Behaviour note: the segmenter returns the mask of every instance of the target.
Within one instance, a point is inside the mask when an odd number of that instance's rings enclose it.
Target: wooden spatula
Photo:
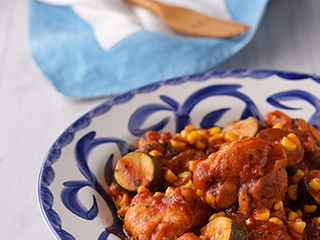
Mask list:
[[[236,36],[242,33],[249,27],[248,25],[236,22],[227,21],[215,18],[184,8],[168,5],[151,0],[125,0],[126,2],[140,6],[146,8],[150,10],[159,16],[168,26],[177,31],[183,33],[190,35],[206,37],[227,38]]]

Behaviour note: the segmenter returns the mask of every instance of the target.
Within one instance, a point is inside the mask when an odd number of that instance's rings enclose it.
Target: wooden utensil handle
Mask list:
[[[150,0],[125,0],[126,2],[140,6],[148,9],[158,14],[161,14],[162,12],[160,7],[159,6],[163,4]]]

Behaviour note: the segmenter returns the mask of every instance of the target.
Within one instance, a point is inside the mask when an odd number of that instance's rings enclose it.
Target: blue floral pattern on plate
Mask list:
[[[190,123],[206,128],[217,126],[222,119],[230,112],[237,112],[239,120],[253,115],[262,122],[262,116],[265,110],[270,111],[277,109],[291,115],[296,111],[303,114],[303,118],[320,130],[320,77],[304,74],[265,70],[228,70],[226,71],[215,71],[172,79],[146,86],[112,98],[83,116],[70,126],[58,139],[53,145],[45,158],[40,172],[38,192],[40,207],[49,227],[58,239],[87,239],[88,230],[79,228],[75,230],[73,220],[85,225],[90,222],[97,221],[101,223],[100,231],[92,233],[90,238],[99,240],[124,238],[114,205],[105,188],[111,184],[114,164],[119,157],[136,148],[133,139],[137,140],[145,131],[152,129],[156,131],[167,130],[168,126],[171,132],[180,132],[184,126]],[[98,178],[96,172],[92,170],[89,162],[90,154],[105,145],[114,146],[104,153],[105,160],[102,177]],[[112,224],[104,224],[102,220],[104,213],[100,213],[101,198],[110,213],[109,219]],[[94,193],[89,196],[92,200],[90,205],[80,196],[81,190],[90,188]],[[205,101],[213,102],[216,97],[227,97],[227,103],[219,101],[214,106]],[[207,106],[205,112],[196,108],[202,104]],[[104,119],[105,125],[93,121],[100,118]],[[265,97],[256,95],[258,89],[253,86],[257,86]],[[282,102],[294,102],[294,107],[287,106]],[[109,113],[116,108],[124,111],[120,113]],[[76,178],[68,178],[68,175],[78,174]],[[115,117],[120,120],[110,124]],[[302,103],[301,107],[296,106],[297,102]],[[193,112],[201,118],[195,118]],[[73,167],[64,167],[64,163]],[[277,83],[273,88],[272,81]],[[118,135],[118,129],[123,130]],[[63,183],[55,185],[56,181]],[[99,196],[100,204],[95,194]],[[303,86],[297,84],[304,82]],[[143,97],[148,98],[147,102]]]

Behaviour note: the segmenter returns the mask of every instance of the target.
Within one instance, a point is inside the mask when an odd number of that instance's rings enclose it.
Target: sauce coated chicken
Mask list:
[[[108,190],[118,208],[118,215],[123,221],[123,228],[127,239],[144,239],[213,240],[220,239],[235,240],[246,239],[250,240],[263,239],[271,240],[320,239],[320,134],[313,126],[309,125],[302,119],[293,119],[278,110],[265,114],[263,124],[252,117],[242,120],[233,122],[224,128],[214,127],[210,129],[196,129],[191,125],[187,125],[184,130],[173,135],[167,132],[156,132],[149,130],[141,137],[137,150],[121,158],[115,169],[114,180]]]

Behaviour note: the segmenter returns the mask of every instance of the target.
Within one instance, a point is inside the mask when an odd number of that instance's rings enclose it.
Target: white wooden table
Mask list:
[[[106,100],[104,99],[85,101],[71,101],[57,95],[54,89],[40,73],[30,56],[28,42],[28,0],[0,0],[0,207],[0,239],[54,239],[43,220],[38,206],[37,191],[37,180],[42,161],[51,145],[64,130],[79,117],[94,107]],[[214,69],[229,69],[250,68],[271,69],[291,71],[320,75],[320,0],[271,0],[267,10],[256,35],[249,45],[237,54]]]

